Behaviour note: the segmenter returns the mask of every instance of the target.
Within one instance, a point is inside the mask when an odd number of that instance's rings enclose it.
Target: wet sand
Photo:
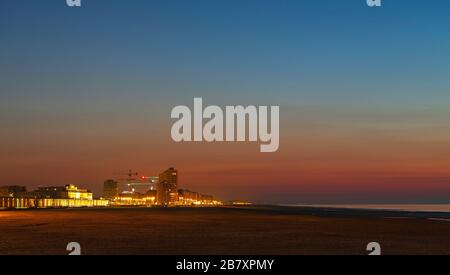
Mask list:
[[[69,242],[77,242],[81,244],[83,254],[120,254],[181,255],[253,255],[342,254],[368,254],[365,250],[368,243],[376,241],[382,245],[382,254],[450,254],[450,223],[447,219],[448,214],[434,213],[414,213],[375,211],[277,207],[250,207],[252,208],[170,209],[107,209],[0,211],[0,254],[67,254],[66,247]]]

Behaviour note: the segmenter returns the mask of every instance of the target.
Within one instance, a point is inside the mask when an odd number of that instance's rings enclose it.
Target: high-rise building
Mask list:
[[[110,179],[110,180],[105,181],[104,183],[103,198],[111,200],[117,198],[119,194],[118,182]]]
[[[170,168],[159,175],[159,179],[157,193],[157,204],[165,206],[178,202],[178,188],[177,190],[178,182],[178,172],[175,168]]]

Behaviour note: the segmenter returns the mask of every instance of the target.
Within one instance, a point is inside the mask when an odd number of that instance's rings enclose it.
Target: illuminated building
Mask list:
[[[158,205],[161,206],[212,206],[221,205],[222,203],[213,199],[213,197],[208,195],[202,195],[197,192],[192,192],[188,190],[178,190],[178,171],[174,168],[170,168],[165,171],[160,173],[158,177],[150,176],[133,177],[133,175],[138,175],[138,173],[128,173],[129,178],[121,180],[126,180],[128,189],[123,191],[116,196],[117,188],[117,182],[113,180],[107,180],[104,184],[104,198],[109,199],[111,206],[129,207],[138,206],[149,207]]]
[[[44,199],[38,199],[37,202],[37,207],[40,208],[71,208],[92,207],[106,207],[110,204],[108,200],[98,199],[60,199],[46,198]]]
[[[188,190],[183,189],[179,189],[181,190],[178,190],[178,197],[179,199],[177,205],[182,206],[214,206],[221,205],[222,203],[218,201],[214,200],[213,196],[207,195],[200,195],[200,194],[196,192],[192,192]]]
[[[213,196],[209,195],[201,195],[201,199],[202,203],[206,204],[210,204],[214,201]]]
[[[181,205],[187,205],[185,206],[194,205],[199,201],[200,201],[200,194],[196,192],[192,192],[189,190],[182,189],[178,190],[179,201]]]
[[[119,194],[118,182],[113,180],[108,180],[104,182],[103,197],[106,199],[112,200],[116,198]]]
[[[107,207],[110,201],[104,200],[94,200],[92,192],[86,189],[81,189],[73,185],[67,185],[64,187],[40,187],[37,191],[27,192],[25,187],[15,188],[17,187],[0,187],[0,208],[64,208],[87,207]]]
[[[157,193],[157,203],[160,205],[166,206],[174,204],[178,201],[178,193],[177,189],[178,183],[178,171],[173,168],[169,168],[169,169],[160,174],[159,177]]]
[[[18,186],[8,186],[0,187],[0,209],[4,208],[9,209],[32,208],[66,208],[120,206],[121,207],[151,207],[156,205],[167,206],[215,206],[222,205],[222,203],[213,199],[213,197],[208,195],[202,195],[197,192],[182,189],[178,190],[178,172],[175,168],[170,168],[156,177],[153,176],[149,177],[142,176],[140,181],[129,181],[127,185],[132,187],[132,191],[124,191],[119,194],[119,183],[114,180],[106,180],[104,183],[104,199],[93,199],[93,193],[87,189],[83,189],[71,184],[64,186],[40,187],[34,191],[28,192],[26,187]],[[144,190],[141,194],[135,190],[135,187],[140,187]]]
[[[143,194],[129,192],[125,192],[123,193],[118,195],[118,196],[115,200],[111,201],[111,205],[114,206],[146,206],[146,207],[155,205],[156,201],[156,194],[151,193]]]
[[[34,192],[38,198],[43,198],[64,199],[70,199],[93,200],[93,193],[86,189],[80,189],[74,185],[71,184],[64,187],[42,187],[38,188],[38,190]]]
[[[4,208],[8,209],[8,208],[12,209],[31,208],[37,208],[38,203],[37,199],[31,198],[27,198],[7,197],[0,197],[0,208]]]

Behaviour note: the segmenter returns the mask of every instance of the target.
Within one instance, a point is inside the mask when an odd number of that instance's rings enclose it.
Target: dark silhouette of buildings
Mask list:
[[[118,182],[114,180],[110,179],[104,182],[104,187],[103,198],[111,200],[117,198],[119,194],[119,191]]]

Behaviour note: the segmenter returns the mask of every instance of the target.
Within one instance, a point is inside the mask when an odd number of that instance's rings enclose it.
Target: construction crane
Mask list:
[[[158,177],[156,176],[144,176],[138,177],[139,173],[130,169],[127,173],[114,173],[114,175],[117,175],[128,176],[125,178],[118,179],[118,181],[126,182],[126,186],[128,187],[129,192],[135,193],[137,187],[144,188],[148,190],[152,190],[157,186],[155,186],[158,182]]]
[[[128,176],[126,177],[128,178],[122,178],[117,180],[119,181],[123,181],[127,182],[127,186],[132,190],[129,191],[133,192],[135,191],[133,186],[132,188],[132,184],[134,180],[135,181],[138,179],[136,178],[139,174],[139,173],[134,171],[131,169],[129,169],[128,173],[114,173],[114,175]]]

